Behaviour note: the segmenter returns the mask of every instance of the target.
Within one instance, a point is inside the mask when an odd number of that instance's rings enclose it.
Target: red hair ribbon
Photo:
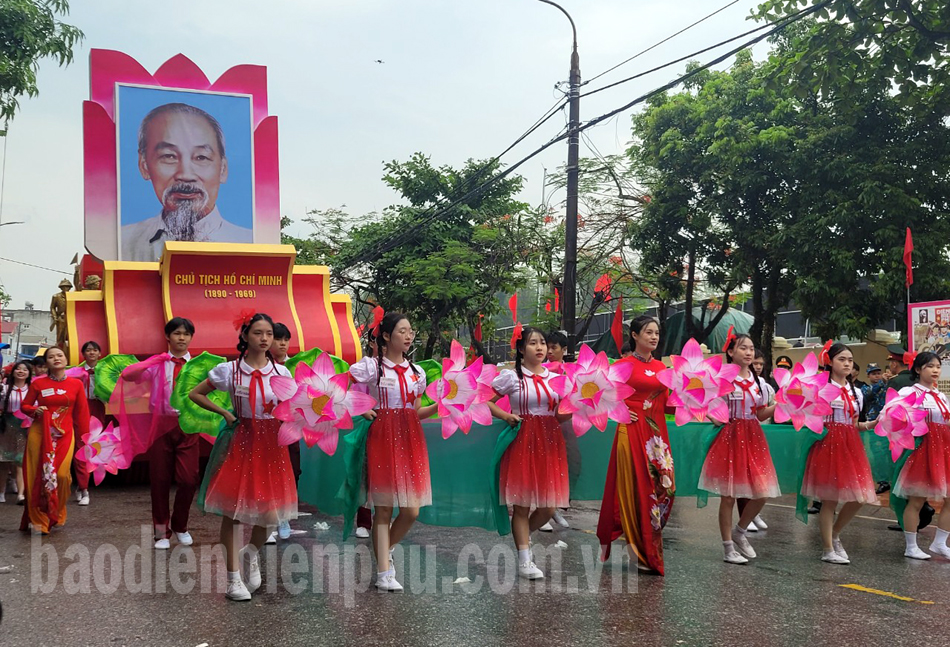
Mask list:
[[[513,351],[516,347],[517,341],[522,338],[522,332],[523,328],[521,323],[517,323],[514,328],[511,338],[510,344]]]
[[[727,352],[731,344],[737,337],[734,333],[734,326],[730,325],[726,336],[726,340],[722,350],[723,354]]]
[[[373,310],[373,319],[370,328],[372,336],[376,338],[379,334],[380,325],[383,319],[385,312],[384,307],[377,305]]]
[[[917,353],[913,351],[909,351],[904,353],[902,359],[903,364],[910,366],[913,364],[917,356]]]
[[[829,339],[825,343],[819,355],[819,364],[822,366],[831,366],[831,359],[829,354],[829,350],[833,342],[833,341]]]
[[[508,305],[513,317],[514,329],[510,341],[510,345],[513,350],[516,348],[516,342],[522,338],[522,324],[517,321],[517,308],[518,296],[516,291],[509,299]]]
[[[244,326],[248,325],[250,321],[256,313],[256,311],[252,309],[242,309],[237,317],[232,322],[235,330],[240,331],[242,330]]]

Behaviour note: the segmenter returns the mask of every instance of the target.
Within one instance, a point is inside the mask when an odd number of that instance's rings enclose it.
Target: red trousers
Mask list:
[[[164,528],[164,537],[169,538],[172,531],[182,533],[187,531],[190,509],[199,485],[199,434],[185,434],[179,426],[158,438],[153,444],[148,453],[153,522],[157,538],[161,538],[160,534]],[[178,486],[175,496],[173,511],[169,515],[169,497],[173,475]]]

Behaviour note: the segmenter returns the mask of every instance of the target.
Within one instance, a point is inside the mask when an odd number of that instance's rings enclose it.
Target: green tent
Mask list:
[[[725,343],[729,327],[733,326],[736,334],[749,332],[754,321],[752,316],[738,309],[730,308],[705,342],[711,353],[719,353]],[[667,356],[673,354],[680,354],[686,342],[685,312],[679,312],[674,314],[667,319],[662,356]],[[718,312],[708,310],[704,313],[701,308],[693,308],[693,319],[697,328],[706,327]]]

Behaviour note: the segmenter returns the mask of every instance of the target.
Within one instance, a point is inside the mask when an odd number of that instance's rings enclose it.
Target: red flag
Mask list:
[[[618,303],[611,326],[611,333],[617,347],[618,353],[622,353],[623,341],[623,326],[622,319],[623,315],[622,306],[622,296],[618,301]]]
[[[550,301],[546,301],[545,307],[545,311],[547,312],[551,312],[552,308],[551,303]]]
[[[912,256],[913,249],[914,249],[911,230],[908,226],[906,230],[905,244],[904,246],[903,261],[905,265],[906,272],[905,281],[905,285],[908,289],[913,283]]]
[[[480,342],[483,340],[483,336],[481,320],[481,314],[479,319],[473,332],[473,337],[476,341]]]
[[[554,310],[559,313],[560,307],[560,296],[559,291],[556,287],[554,293],[555,297],[554,306]]]
[[[513,323],[517,323],[517,310],[518,296],[516,292],[509,298],[508,306],[512,314],[513,319]]]

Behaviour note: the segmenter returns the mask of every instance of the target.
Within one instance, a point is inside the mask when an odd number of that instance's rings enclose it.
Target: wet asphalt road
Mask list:
[[[21,507],[0,503],[0,598],[3,604],[0,646],[137,645],[182,647],[240,645],[533,645],[541,643],[572,645],[947,645],[946,623],[950,593],[950,561],[917,562],[904,558],[902,534],[885,529],[892,517],[889,510],[867,508],[842,537],[853,563],[845,567],[821,563],[816,518],[807,527],[794,519],[791,496],[782,498],[762,512],[771,528],[751,537],[759,557],[746,567],[722,563],[716,521],[717,501],[701,511],[692,499],[678,499],[665,534],[667,577],[639,576],[616,562],[597,572],[595,527],[598,502],[577,503],[567,514],[571,529],[535,535],[535,557],[548,576],[542,583],[516,580],[511,540],[480,530],[415,526],[396,561],[397,577],[408,588],[404,594],[378,594],[370,585],[373,570],[364,539],[340,543],[340,520],[315,513],[294,522],[297,535],[264,553],[265,584],[249,603],[228,602],[217,590],[224,577],[214,546],[219,518],[193,513],[194,546],[156,555],[145,535],[146,549],[137,548],[150,520],[148,487],[93,489],[92,505],[84,509],[70,503],[68,524],[41,541],[17,530]],[[925,549],[934,531],[920,533]],[[329,523],[329,530],[314,529],[316,523]],[[471,583],[453,583],[465,575]]]

